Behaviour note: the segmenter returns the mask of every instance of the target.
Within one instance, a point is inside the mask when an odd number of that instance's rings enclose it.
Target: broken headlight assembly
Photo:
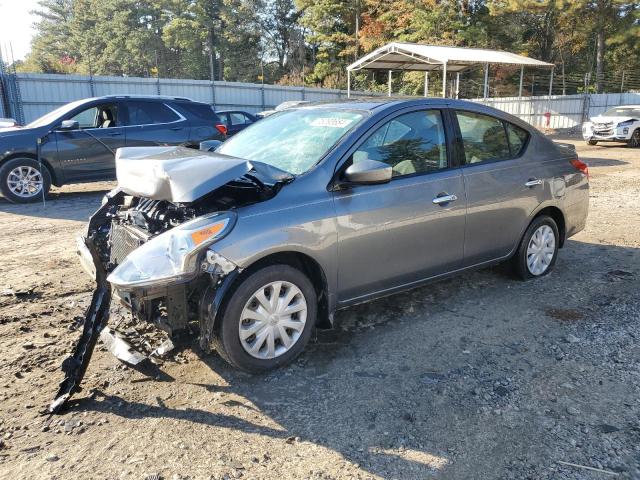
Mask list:
[[[120,289],[125,290],[142,287],[159,286],[189,281],[197,274],[201,258],[207,248],[213,243],[228,234],[234,227],[237,215],[233,212],[215,212],[184,223],[155,237],[130,253],[113,271],[107,279],[111,284]]]

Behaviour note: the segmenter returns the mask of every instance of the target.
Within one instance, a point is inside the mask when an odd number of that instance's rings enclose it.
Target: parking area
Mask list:
[[[112,183],[70,185],[53,191],[46,205],[14,205],[0,200],[0,478],[144,478],[156,473],[165,479],[253,478],[259,479],[426,478],[487,479],[491,478],[580,479],[640,478],[640,150],[617,145],[587,146],[581,140],[561,138],[576,144],[580,157],[588,163],[591,175],[590,213],[586,230],[566,242],[552,275],[526,284],[512,279],[502,267],[482,270],[339,312],[336,330],[320,332],[296,363],[264,376],[249,376],[232,369],[215,355],[204,355],[195,347],[182,349],[157,368],[130,369],[98,347],[83,386],[68,411],[46,424],[40,413],[53,397],[62,375],[58,367],[79,333],[71,329],[89,303],[92,286],[75,259],[74,238]]]

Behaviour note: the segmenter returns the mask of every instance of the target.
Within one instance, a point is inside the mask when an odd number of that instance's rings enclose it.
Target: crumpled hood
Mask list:
[[[239,158],[182,147],[126,147],[117,149],[115,160],[118,184],[124,192],[132,196],[149,198],[155,200],[165,200],[174,203],[190,203],[231,181],[241,177],[254,168],[251,162]]]
[[[591,122],[599,124],[604,123],[613,123],[614,125],[625,121],[634,119],[634,117],[628,116],[596,116],[591,118]]]

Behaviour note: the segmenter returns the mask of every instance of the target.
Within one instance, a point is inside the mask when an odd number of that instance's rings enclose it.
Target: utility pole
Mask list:
[[[354,61],[357,61],[359,57],[359,39],[360,7],[360,0],[355,0],[355,50]]]

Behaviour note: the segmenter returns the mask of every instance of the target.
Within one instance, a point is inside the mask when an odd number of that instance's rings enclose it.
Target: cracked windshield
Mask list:
[[[264,119],[222,144],[217,152],[236,157],[263,162],[293,174],[302,174],[315,165],[338,140],[364,117],[362,113],[343,110],[318,109],[312,110],[300,109],[280,113]]]

